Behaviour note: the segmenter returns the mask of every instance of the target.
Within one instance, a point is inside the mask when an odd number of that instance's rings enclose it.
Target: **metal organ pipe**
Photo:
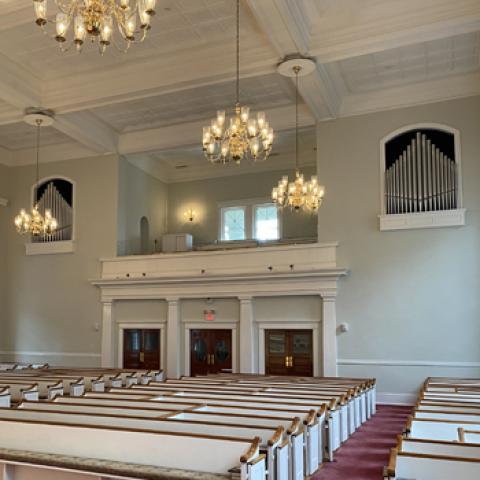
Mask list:
[[[384,178],[385,192],[385,209],[388,214],[396,214],[453,209],[457,208],[457,193],[458,189],[457,168],[456,162],[443,153],[426,135],[417,131],[414,137],[404,150],[386,170]]]

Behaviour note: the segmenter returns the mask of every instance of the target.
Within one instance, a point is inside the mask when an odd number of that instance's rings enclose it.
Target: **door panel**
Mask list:
[[[160,330],[148,329],[129,329],[124,331],[124,344],[123,367],[131,369],[160,369]]]
[[[312,330],[266,330],[265,335],[265,370],[266,374],[274,375],[313,376],[313,337]]]
[[[216,373],[227,370],[231,371],[232,365],[232,330],[203,329],[199,330],[191,330],[190,337],[191,352],[190,357],[190,373],[192,376],[199,375],[205,375],[209,373]]]

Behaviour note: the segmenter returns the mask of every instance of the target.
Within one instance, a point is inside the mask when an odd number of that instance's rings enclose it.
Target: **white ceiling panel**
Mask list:
[[[234,54],[235,16],[235,4],[230,0],[158,0],[157,14],[152,21],[152,28],[146,41],[140,45],[133,45],[126,54],[111,46],[103,57],[90,45],[86,44],[82,54],[78,55],[73,47],[66,53],[61,52],[55,40],[44,35],[41,29],[35,25],[32,1],[27,2],[31,9],[25,16],[25,20],[20,25],[14,24],[13,28],[4,27],[0,44],[0,51],[13,61],[21,64],[43,79],[49,79],[84,73],[97,68],[108,68],[128,64],[134,65],[136,61],[159,55],[171,54],[188,49],[217,44],[232,48],[232,55]],[[267,42],[248,9],[242,8],[242,37],[246,43],[267,45]],[[54,2],[50,2],[49,13],[55,13]],[[119,42],[119,46],[123,49],[123,44]],[[0,30],[3,25],[0,19]]]
[[[355,93],[375,90],[402,85],[406,85],[466,73],[480,71],[480,33],[476,32],[407,46],[352,58],[339,62],[339,67],[350,92]]]
[[[222,109],[229,110],[234,108],[235,100],[235,82],[225,82],[199,88],[102,107],[92,110],[96,115],[119,132],[124,132],[142,129],[153,128],[203,119],[214,118],[217,110]],[[250,106],[252,110],[257,111],[288,105],[294,101],[290,82],[278,73],[250,78],[246,78],[241,81],[241,103]]]
[[[0,126],[0,146],[12,150],[16,150],[34,148],[36,144],[36,128],[23,122]],[[71,138],[63,134],[52,127],[42,127],[41,132],[41,145],[44,146],[70,142]]]

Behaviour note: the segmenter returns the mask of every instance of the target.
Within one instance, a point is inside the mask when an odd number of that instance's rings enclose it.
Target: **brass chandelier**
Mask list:
[[[240,105],[240,0],[237,0],[236,23],[236,101],[233,115],[227,124],[224,110],[217,111],[217,118],[211,121],[211,125],[203,128],[203,150],[206,157],[210,162],[226,164],[232,161],[238,164],[244,159],[255,161],[260,160],[266,160],[271,153],[274,136],[273,130],[269,125],[264,112],[258,112],[256,118],[250,118],[250,107]]]
[[[54,39],[58,42],[62,51],[68,51],[73,44],[80,53],[87,38],[93,44],[97,43],[99,51],[102,55],[112,43],[121,51],[127,51],[132,43],[143,42],[151,28],[151,19],[155,12],[156,0],[53,0],[56,7],[57,13],[53,19],[49,20],[47,14],[47,0],[33,0],[36,18],[36,23],[48,35],[46,27],[49,23],[53,23],[55,27]],[[114,40],[114,32],[117,28],[123,43],[123,48],[118,47]],[[71,26],[73,31],[69,41],[67,37]]]
[[[295,211],[303,210],[314,213],[318,210],[322,203],[325,192],[324,186],[319,186],[317,176],[311,176],[310,180],[306,181],[299,167],[299,123],[298,106],[299,100],[298,79],[300,74],[304,75],[310,73],[316,67],[311,59],[298,59],[288,60],[279,66],[278,72],[289,77],[295,76],[296,91],[295,110],[295,179],[290,182],[288,176],[283,176],[276,187],[272,188],[272,201],[281,208],[288,207]]]
[[[14,222],[17,232],[22,235],[29,234],[35,237],[46,237],[52,235],[58,229],[58,223],[48,208],[45,211],[43,216],[39,210],[38,202],[34,201],[30,214],[24,209],[20,210],[19,214],[15,217]],[[53,124],[53,113],[50,111],[38,111],[28,113],[25,117],[25,121],[30,124],[36,126],[36,182],[34,192],[34,198],[37,198],[39,183],[39,165],[40,143],[40,131],[42,126],[47,126]]]

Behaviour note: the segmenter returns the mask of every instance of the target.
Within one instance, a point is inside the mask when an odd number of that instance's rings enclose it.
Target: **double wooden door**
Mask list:
[[[160,369],[160,330],[150,329],[129,329],[124,331],[123,367],[129,369]]]
[[[192,376],[199,375],[205,375],[211,373],[218,373],[224,371],[231,371],[232,367],[232,330],[208,329],[196,329],[190,331],[190,373]]]
[[[272,375],[313,376],[313,337],[312,330],[276,330],[265,330],[265,373]]]

